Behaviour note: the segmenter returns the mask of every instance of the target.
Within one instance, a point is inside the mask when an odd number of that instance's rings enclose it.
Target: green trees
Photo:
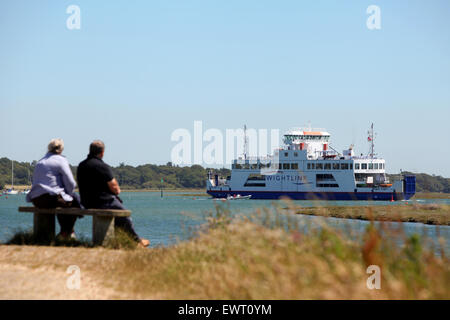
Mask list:
[[[28,172],[30,175],[30,179],[31,181],[31,176],[34,169],[34,164],[31,163],[14,161],[14,185],[29,185],[30,183],[28,179]],[[0,189],[3,189],[6,184],[11,184],[11,160],[5,157],[0,158]]]
[[[158,165],[148,164],[135,167],[121,163],[116,167],[111,168],[115,177],[123,188],[150,189],[159,189],[161,186],[161,179],[164,179],[163,188],[204,188],[208,170],[198,165],[194,165],[190,167],[183,167],[175,166],[169,162],[165,165]],[[30,181],[37,161],[30,163],[14,161],[14,181],[15,185],[28,185],[28,171],[30,174]],[[7,158],[0,158],[0,190],[7,184],[11,184],[11,160]],[[226,176],[230,174],[230,170],[226,169],[220,169],[220,174]],[[71,166],[72,172],[76,179],[77,166]]]

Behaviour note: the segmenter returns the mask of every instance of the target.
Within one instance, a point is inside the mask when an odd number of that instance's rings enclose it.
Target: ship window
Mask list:
[[[336,181],[333,175],[331,174],[316,174],[316,180],[317,182],[328,181]]]
[[[310,170],[311,168],[311,163],[307,163],[307,169]]]
[[[318,170],[322,170],[323,168],[323,164],[321,163],[317,163],[316,166],[317,171]]]
[[[311,163],[311,169],[315,170],[313,169],[315,169],[315,164],[313,163]]]
[[[283,164],[279,163],[279,169],[282,169],[282,165]]]
[[[348,170],[348,163],[341,163],[341,170]]]
[[[283,169],[288,169],[286,170],[290,169],[290,167],[289,163],[283,163]]]
[[[373,163],[369,163],[369,170],[372,169],[373,169]]]
[[[375,163],[374,165],[374,169],[378,169],[378,163]]]
[[[288,157],[288,152],[285,152],[284,155],[286,157]]]
[[[298,152],[294,152],[294,157],[298,157]]]
[[[325,163],[324,165],[324,169],[327,170],[331,170],[331,163]]]
[[[355,163],[355,170],[359,170],[360,168],[360,164],[359,163]]]
[[[350,163],[350,170],[353,170],[353,163]]]
[[[295,170],[298,169],[298,163],[292,163],[291,165],[291,169]]]
[[[333,163],[333,170],[339,170],[339,163]]]
[[[363,170],[367,170],[367,164],[366,163],[362,163],[361,165],[361,169]]]
[[[340,186],[337,184],[329,184],[317,183],[316,186],[319,187],[332,187],[337,188]]]

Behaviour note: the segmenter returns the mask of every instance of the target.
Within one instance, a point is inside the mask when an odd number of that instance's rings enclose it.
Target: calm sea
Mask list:
[[[280,204],[280,202],[269,200],[245,200],[227,201],[213,200],[206,197],[198,197],[188,192],[172,193],[166,193],[162,199],[159,192],[125,192],[120,195],[126,207],[132,211],[132,217],[137,233],[142,237],[150,239],[152,246],[166,246],[188,238],[196,227],[205,222],[205,214],[209,211],[214,211],[216,205],[228,207],[233,213],[242,214],[250,214],[257,208],[265,207],[272,208],[274,203]],[[0,198],[0,242],[4,243],[16,232],[20,230],[32,230],[33,215],[29,213],[19,213],[16,209],[20,206],[28,205],[25,200],[25,195],[11,195],[7,197],[3,194]],[[403,223],[403,228],[407,234],[416,233],[427,237],[435,243],[439,237],[444,238],[444,245],[447,256],[450,252],[450,226],[434,226],[417,223]],[[335,205],[346,206],[353,206],[368,205],[366,201],[346,201],[328,202],[306,201],[294,201],[301,206]],[[85,217],[82,219],[78,219],[75,227],[77,235],[87,239],[91,239],[92,217]],[[329,223],[339,227],[345,220],[346,227],[351,226],[352,230],[363,230],[369,222],[365,221],[328,218]],[[427,203],[450,204],[450,199],[418,199],[419,203]],[[401,202],[370,202],[370,205],[406,205]],[[297,219],[321,219],[318,217],[308,217],[297,215]],[[57,223],[57,233],[59,227]]]

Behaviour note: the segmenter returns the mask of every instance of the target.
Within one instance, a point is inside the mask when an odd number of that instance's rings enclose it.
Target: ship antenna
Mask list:
[[[374,157],[374,143],[375,135],[373,129],[373,123],[371,124],[371,128],[368,132],[368,140],[370,143],[370,158],[373,159]]]
[[[244,156],[244,160],[248,159],[247,158],[248,141],[247,134],[246,129],[247,131],[246,125],[244,125],[244,151],[243,149]]]

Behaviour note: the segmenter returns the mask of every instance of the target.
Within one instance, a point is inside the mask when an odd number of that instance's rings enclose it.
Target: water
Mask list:
[[[148,238],[151,242],[151,246],[168,246],[179,240],[185,240],[192,234],[190,231],[205,222],[205,212],[215,210],[215,205],[228,206],[233,213],[242,214],[252,213],[255,209],[264,207],[273,208],[273,204],[282,204],[278,201],[268,200],[241,200],[229,201],[213,200],[207,197],[199,197],[190,192],[166,193],[162,199],[159,192],[125,192],[120,195],[126,207],[132,211],[132,217],[137,233],[144,238]],[[11,195],[7,197],[3,194],[0,198],[0,244],[6,241],[19,230],[31,230],[33,223],[33,215],[29,213],[20,213],[16,210],[20,206],[26,206],[25,195]],[[436,244],[438,235],[444,239],[444,247],[447,255],[450,251],[450,226],[436,226],[417,223],[402,223],[406,234],[411,234],[415,233],[426,236]],[[329,201],[325,202],[311,201],[294,201],[294,203],[303,206],[333,205],[346,206],[357,206],[368,205],[367,201]],[[327,218],[331,225],[339,227],[345,225],[350,226],[353,231],[363,231],[369,222],[365,221],[345,219]],[[78,219],[75,228],[77,235],[87,239],[91,239],[92,233],[92,217],[88,216],[82,219]],[[450,199],[420,199],[415,201],[424,204],[430,203],[445,204],[450,204]],[[370,205],[388,205],[392,206],[405,205],[401,202],[370,202]],[[299,219],[320,219],[320,217],[307,217],[300,215],[295,215]],[[391,223],[395,226],[399,223]],[[59,227],[56,222],[58,232]]]

